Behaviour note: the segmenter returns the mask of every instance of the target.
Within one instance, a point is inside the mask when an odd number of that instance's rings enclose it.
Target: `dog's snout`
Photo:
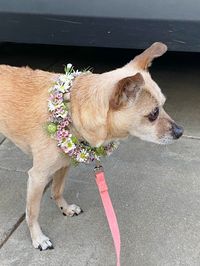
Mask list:
[[[183,127],[179,126],[175,123],[172,123],[172,135],[174,139],[178,139],[179,138],[183,135],[183,131],[184,131]]]

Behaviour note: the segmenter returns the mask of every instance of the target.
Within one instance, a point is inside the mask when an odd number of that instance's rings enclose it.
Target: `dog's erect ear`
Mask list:
[[[141,74],[139,73],[138,73],[133,76],[130,76],[122,79],[117,83],[116,88],[115,88],[110,100],[110,107],[115,110],[117,110],[126,105],[127,101],[133,99],[135,99],[137,94],[142,86],[144,85],[144,80]]]
[[[162,56],[167,50],[167,46],[164,44],[160,42],[156,42],[154,43],[142,53],[134,58],[132,62],[136,63],[139,68],[146,70],[150,67],[153,60],[155,58]]]

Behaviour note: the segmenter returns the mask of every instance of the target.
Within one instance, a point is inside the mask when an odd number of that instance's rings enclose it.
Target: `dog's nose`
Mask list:
[[[178,139],[179,138],[183,135],[183,131],[184,131],[183,127],[176,125],[178,124],[172,123],[172,135],[174,139]]]

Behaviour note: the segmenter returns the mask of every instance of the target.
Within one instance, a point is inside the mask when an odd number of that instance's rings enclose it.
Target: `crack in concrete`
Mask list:
[[[8,241],[11,236],[17,229],[20,225],[25,219],[26,216],[25,211],[19,218],[15,224],[9,229],[4,233],[2,239],[0,239],[0,250],[4,245],[7,241]],[[46,186],[44,190],[43,196],[44,195],[47,189],[48,189],[52,182],[52,179]]]
[[[10,237],[19,226],[24,220],[25,218],[25,213],[23,213],[19,218],[15,224],[9,229],[7,230],[9,231],[5,232],[2,238],[1,240],[0,238],[0,250],[6,242],[7,242]]]
[[[0,145],[3,144],[3,143],[6,139],[7,138],[4,138],[0,141]]]

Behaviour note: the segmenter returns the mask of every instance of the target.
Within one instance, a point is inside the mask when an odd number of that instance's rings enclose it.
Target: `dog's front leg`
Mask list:
[[[60,169],[54,174],[53,178],[52,189],[52,197],[56,202],[57,205],[65,217],[66,216],[72,216],[80,214],[82,211],[80,207],[74,204],[70,205],[69,205],[63,197],[63,193],[65,184],[65,174],[68,172],[69,168],[70,167],[65,167]]]
[[[28,183],[27,196],[26,218],[30,232],[32,240],[33,246],[41,250],[51,249],[54,247],[53,246],[49,238],[44,235],[41,230],[40,226],[38,222],[38,219],[40,207],[40,203],[43,193],[44,189],[48,182],[48,177],[45,173],[41,173],[38,171],[33,167],[28,173],[29,175]]]

